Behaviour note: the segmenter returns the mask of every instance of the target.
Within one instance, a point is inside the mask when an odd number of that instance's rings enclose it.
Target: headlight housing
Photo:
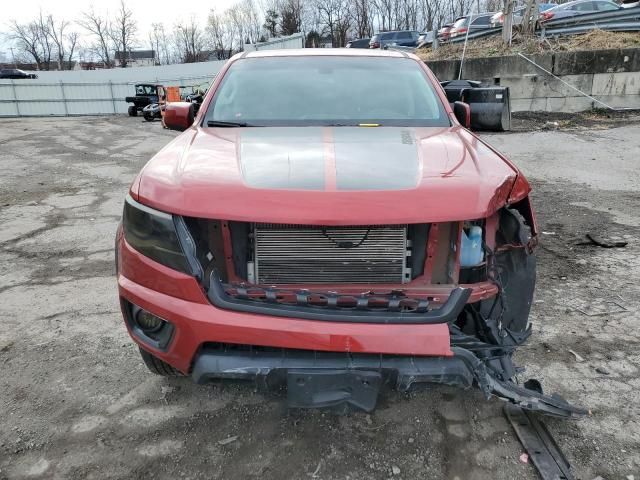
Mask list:
[[[128,194],[125,200],[123,215],[123,228],[125,239],[130,246],[151,259],[168,267],[194,276],[201,280],[203,273],[202,268],[195,255],[196,246],[182,217],[173,215],[150,208],[137,202]]]

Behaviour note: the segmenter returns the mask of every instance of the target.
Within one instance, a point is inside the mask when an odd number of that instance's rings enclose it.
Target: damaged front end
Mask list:
[[[223,378],[255,380],[266,386],[285,386],[290,405],[300,407],[352,405],[369,411],[375,407],[379,391],[387,386],[404,392],[419,384],[438,383],[468,388],[476,386],[488,397],[495,395],[526,409],[560,417],[576,417],[588,413],[554,395],[543,395],[540,383],[532,379],[518,386],[517,375],[523,371],[513,365],[513,352],[531,336],[529,313],[534,293],[536,261],[533,252],[537,236],[535,219],[526,192],[486,218],[472,220],[400,225],[344,225],[337,226],[274,224],[217,220],[165,214],[143,206],[128,197],[123,218],[123,237],[119,239],[121,275],[137,279],[132,264],[138,260],[131,246],[156,261],[183,272],[198,282],[199,304],[168,303],[161,317],[173,333],[161,349],[135,328],[135,312],[144,308],[133,293],[122,300],[133,338],[164,361],[182,348],[185,363],[175,367],[199,383]]]
[[[493,394],[525,409],[559,417],[579,417],[588,414],[588,410],[570,404],[556,394],[544,395],[539,381],[531,378],[521,386],[516,383],[516,375],[525,370],[513,364],[513,354],[516,348],[524,343],[532,333],[529,317],[535,287],[536,261],[533,250],[537,244],[536,220],[527,195],[519,201],[504,207],[487,220],[487,234],[484,247],[486,251],[486,274],[499,290],[493,298],[466,305],[457,321],[449,324],[452,350],[455,356],[463,359],[473,373],[476,384],[488,399]]]
[[[366,244],[364,238],[381,242],[396,234],[390,229],[364,228],[353,238],[353,231],[317,227],[313,230],[285,226],[236,224],[223,222],[213,229],[220,228],[218,250],[235,252],[222,264],[210,264],[205,275],[209,301],[218,308],[251,314],[340,323],[375,325],[443,325],[449,329],[450,355],[435,356],[379,354],[265,347],[260,345],[206,344],[193,364],[192,376],[199,384],[216,378],[259,379],[265,386],[286,385],[290,406],[315,407],[348,404],[367,410],[373,409],[380,389],[386,385],[405,392],[419,383],[440,383],[468,388],[476,385],[487,397],[495,395],[526,409],[560,417],[576,417],[588,413],[556,396],[543,395],[539,381],[531,380],[521,386],[516,383],[516,374],[523,371],[513,365],[512,354],[532,334],[528,318],[534,293],[536,261],[532,253],[536,241],[535,220],[527,197],[482,220],[408,226],[402,242],[409,248],[406,262],[398,266],[372,266],[371,258],[367,259],[369,269],[380,268],[376,275],[402,275],[405,283],[393,288],[383,284],[363,286],[346,283],[323,288],[318,279],[332,280],[339,275],[351,275],[348,280],[353,282],[362,265],[349,257],[339,260],[350,268],[342,271],[337,264],[327,263],[308,273],[309,265],[296,269],[308,252],[297,253],[295,243],[287,243],[285,254],[274,247],[298,234],[312,245],[316,258],[329,258],[320,245],[350,249]],[[474,227],[482,230],[482,261],[475,265],[466,265],[462,258],[462,237]],[[312,277],[317,283],[312,286],[300,282]]]

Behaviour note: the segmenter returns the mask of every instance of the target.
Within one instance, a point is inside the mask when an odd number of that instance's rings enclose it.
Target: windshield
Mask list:
[[[139,95],[154,95],[156,92],[156,87],[151,85],[137,85],[136,88],[136,94]]]
[[[384,126],[450,126],[443,106],[430,81],[417,62],[409,58],[371,57],[341,57],[319,56],[312,57],[248,58],[238,60],[229,68],[205,116],[205,123],[227,122],[249,126],[284,126],[351,125],[374,124]]]

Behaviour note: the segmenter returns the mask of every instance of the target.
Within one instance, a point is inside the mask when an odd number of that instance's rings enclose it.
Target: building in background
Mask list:
[[[114,55],[115,59],[115,67],[123,67],[123,59],[124,59],[127,67],[135,67],[152,66],[156,65],[156,54],[155,50],[131,50],[127,52],[116,51]]]

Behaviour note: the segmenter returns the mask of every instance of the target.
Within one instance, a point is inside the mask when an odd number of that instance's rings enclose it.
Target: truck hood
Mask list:
[[[188,216],[229,220],[283,223],[336,225],[359,224],[392,224],[468,220],[487,217],[505,204],[518,172],[475,136],[460,127],[375,127],[267,127],[263,128],[191,128],[172,141],[145,166],[132,193],[141,202],[159,210]]]

